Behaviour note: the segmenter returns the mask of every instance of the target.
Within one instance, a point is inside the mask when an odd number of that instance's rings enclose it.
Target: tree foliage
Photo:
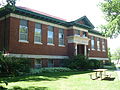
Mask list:
[[[100,3],[101,10],[102,10],[105,16],[105,19],[108,23],[106,25],[102,25],[102,31],[105,36],[113,38],[117,37],[120,33],[120,0],[105,0],[104,2]]]
[[[26,59],[28,58],[24,58],[20,57],[22,58],[8,57],[4,56],[2,52],[0,52],[0,76],[14,75],[12,76],[22,75],[26,73],[29,73],[30,69],[30,62],[31,64],[30,60]]]
[[[102,67],[102,63],[100,61],[93,59],[88,59],[88,57],[78,54],[79,55],[69,58],[71,59],[65,60],[63,61],[64,65],[64,67],[67,67],[71,69],[79,69],[77,70],[82,69],[90,69],[101,68]]]
[[[113,54],[112,53],[112,58],[113,60],[117,60],[118,62],[116,63],[119,63],[120,61],[120,48],[117,48]]]
[[[6,0],[7,4],[14,6],[15,6],[17,0]]]
[[[117,48],[115,52],[116,58],[117,59],[119,60],[120,58],[120,48]]]
[[[110,48],[106,49],[108,50],[108,57],[111,62],[111,55],[112,57],[110,50]]]
[[[5,2],[1,1],[0,4],[0,6],[10,5],[15,6],[17,0],[5,0]]]

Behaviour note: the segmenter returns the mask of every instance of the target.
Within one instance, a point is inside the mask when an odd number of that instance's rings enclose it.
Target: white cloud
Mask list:
[[[70,21],[80,18],[82,16],[86,15],[95,26],[99,26],[97,25],[102,24],[100,21],[104,22],[104,21],[101,16],[102,15],[102,11],[101,13],[99,7],[97,7],[98,3],[102,0],[19,0],[17,3],[17,5],[19,5],[27,7],[38,10],[44,12],[48,13],[49,14],[57,16],[68,20],[69,21]]]

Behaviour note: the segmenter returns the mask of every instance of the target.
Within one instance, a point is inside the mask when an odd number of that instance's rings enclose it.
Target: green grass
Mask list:
[[[40,75],[28,76],[16,77],[0,78],[0,80],[4,80],[8,81],[9,85],[5,87],[9,90],[12,89],[10,90],[120,90],[120,81],[118,81],[116,73],[112,71],[108,71],[113,73],[113,75],[117,78],[114,81],[102,80],[103,81],[99,80],[91,80],[89,76],[90,73],[94,73],[93,72],[87,71],[81,71],[79,72],[67,72],[47,73],[43,73]],[[13,88],[14,86],[14,89]]]

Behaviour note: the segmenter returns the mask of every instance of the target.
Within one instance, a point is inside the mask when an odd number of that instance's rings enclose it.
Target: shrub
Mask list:
[[[30,71],[30,60],[28,60],[25,58],[21,58],[9,57],[5,57],[2,55],[0,55],[0,73],[5,76],[7,75],[11,75],[16,76],[21,75]]]
[[[67,60],[64,60],[64,65],[69,68],[74,69],[87,69],[88,65],[88,58],[84,56],[79,54],[79,55],[73,57]]]
[[[45,67],[47,68],[35,69],[31,69],[30,73],[32,74],[36,74],[50,72],[65,72],[76,71],[69,68],[61,67]]]
[[[81,55],[76,55],[78,56],[75,56],[69,59],[63,61],[64,64],[62,64],[66,67],[73,69],[92,69],[99,68],[103,67],[103,66],[102,62],[94,59],[89,59],[85,56]]]
[[[89,59],[89,63],[88,61],[89,65],[90,70],[91,69],[102,68],[103,68],[103,64],[102,61],[101,61],[94,59]]]

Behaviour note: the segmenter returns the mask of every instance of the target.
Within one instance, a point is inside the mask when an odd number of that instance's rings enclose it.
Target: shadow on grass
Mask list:
[[[7,89],[10,90],[48,90],[47,87],[39,87],[31,86],[26,88],[18,87],[20,86],[15,86],[11,89]]]
[[[107,77],[101,80],[110,81],[114,81],[115,77]]]
[[[37,81],[53,81],[57,80],[61,78],[63,78],[67,79],[68,77],[68,76],[80,74],[90,73],[92,71],[82,71],[78,72],[61,72],[47,73],[42,73],[38,75],[27,76],[13,77],[0,78],[1,81],[7,81],[8,83],[12,82],[25,81],[30,81],[28,82],[32,81],[30,82]]]

